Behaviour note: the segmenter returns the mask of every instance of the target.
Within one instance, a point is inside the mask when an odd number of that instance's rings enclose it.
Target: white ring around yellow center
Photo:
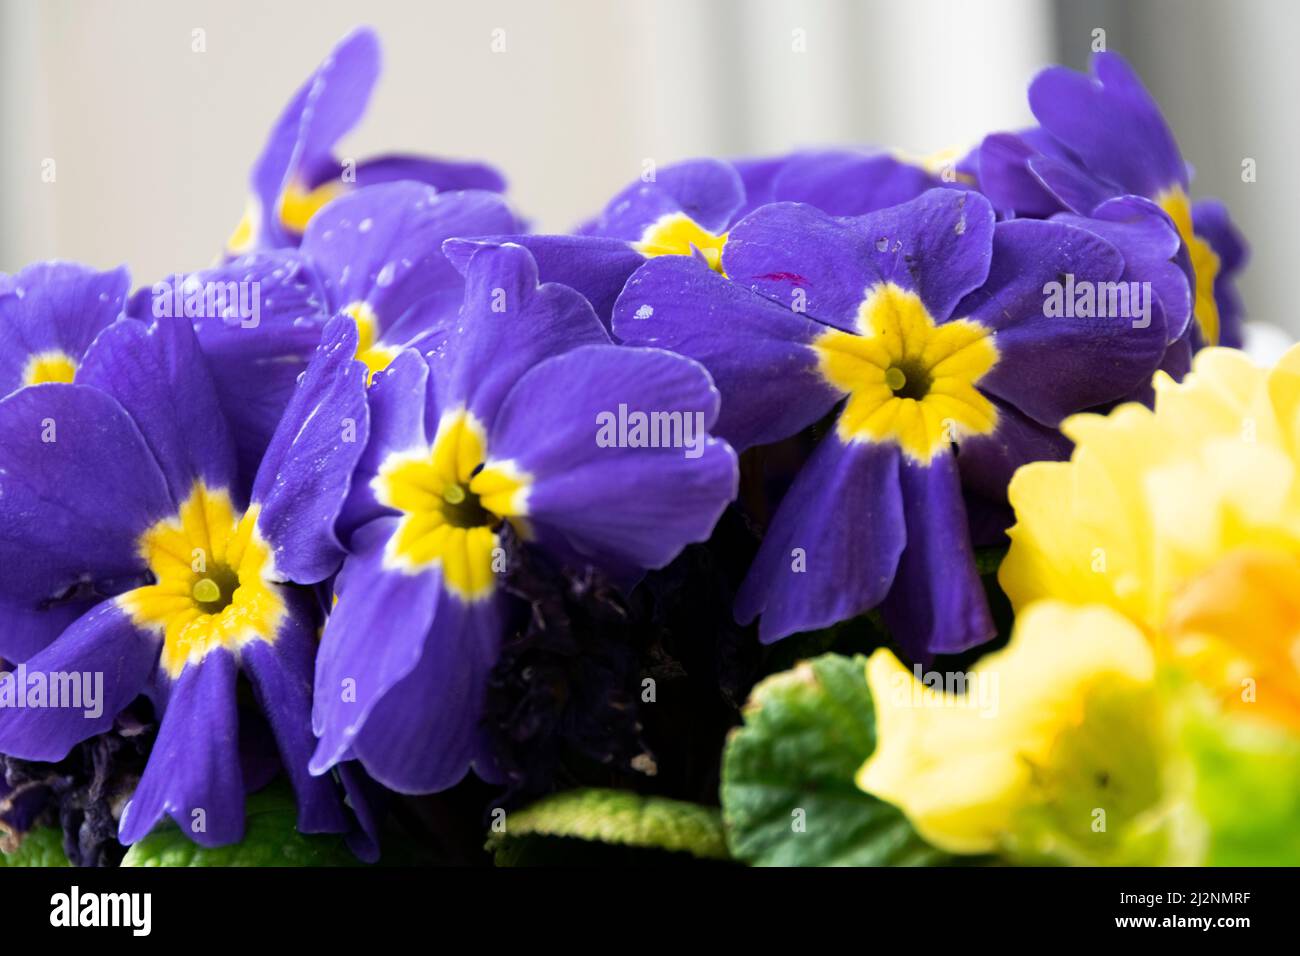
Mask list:
[[[488,461],[484,427],[470,412],[460,409],[442,416],[432,445],[388,456],[371,484],[379,502],[402,513],[398,527],[387,547],[384,566],[412,575],[437,566],[447,590],[468,603],[488,598],[495,586],[494,553],[498,545],[497,527],[506,519],[526,538],[529,532],[526,520],[531,477],[509,461]]]
[[[77,362],[63,351],[57,350],[48,350],[30,356],[24,368],[22,379],[23,385],[28,386],[50,383],[73,383],[78,366]]]

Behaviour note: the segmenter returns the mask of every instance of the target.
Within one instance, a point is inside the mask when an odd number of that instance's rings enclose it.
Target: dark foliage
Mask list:
[[[78,744],[64,760],[53,764],[26,761],[0,754],[0,841],[7,847],[16,846],[24,834],[38,826],[55,826],[62,829],[64,850],[71,864],[78,866],[117,866],[126,852],[116,839],[121,811],[142,774],[154,733],[154,727],[127,711],[120,715],[113,729]]]
[[[593,568],[563,568],[506,532],[505,541],[510,560],[504,586],[525,608],[520,625],[506,642],[491,677],[486,721],[508,786],[502,805],[515,807],[554,790],[583,785],[619,786],[716,803],[721,746],[757,673],[758,649],[752,629],[738,627],[730,615],[733,593],[756,548],[756,540],[737,511],[729,510],[708,543],[689,547],[665,569],[648,573],[628,594]]]

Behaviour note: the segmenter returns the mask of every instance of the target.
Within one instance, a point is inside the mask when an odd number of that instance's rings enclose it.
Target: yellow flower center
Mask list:
[[[226,243],[226,252],[234,256],[242,255],[251,250],[256,237],[260,216],[260,210],[255,200],[249,199],[242,217]]]
[[[372,483],[378,501],[403,513],[398,528],[388,546],[385,565],[411,575],[435,566],[439,568],[448,591],[467,602],[482,600],[493,592],[495,551],[498,545],[497,528],[507,519],[526,537],[530,477],[508,461],[488,462],[484,427],[464,409],[443,415],[432,446],[388,456]]]
[[[278,215],[281,225],[290,232],[299,236],[303,235],[310,221],[326,204],[346,192],[347,188],[341,181],[332,179],[311,190],[305,189],[303,185],[295,180],[289,184],[279,198]],[[231,255],[241,255],[251,250],[257,234],[261,212],[257,200],[249,199],[243,216],[226,242],[226,251]]]
[[[1218,306],[1214,294],[1214,286],[1220,267],[1220,260],[1207,241],[1195,235],[1190,200],[1181,187],[1175,186],[1156,197],[1156,202],[1171,218],[1188,250],[1195,277],[1194,315],[1207,345],[1217,345],[1220,333],[1220,319]]]
[[[311,190],[306,190],[300,182],[293,181],[286,187],[279,200],[279,219],[284,228],[296,234],[303,235],[310,221],[325,205],[345,192],[346,188],[342,182],[336,179],[331,179]]]
[[[49,383],[73,383],[78,366],[76,361],[62,351],[51,350],[32,355],[25,366],[22,381],[27,386]]]
[[[989,434],[997,424],[997,410],[974,386],[997,363],[998,352],[989,329],[970,319],[957,319],[937,326],[917,294],[889,282],[871,287],[859,310],[856,334],[835,329],[822,333],[812,343],[824,379],[849,397],[836,427],[844,442],[896,442],[911,458],[926,464],[941,449],[964,434]]]
[[[643,256],[652,257],[667,255],[691,255],[696,248],[703,254],[710,268],[724,275],[720,257],[729,234],[716,235],[706,230],[684,213],[678,212],[665,215],[649,226],[635,247]]]
[[[234,651],[252,640],[274,641],[286,607],[273,581],[274,567],[270,547],[256,529],[257,508],[237,515],[226,490],[211,490],[199,481],[175,517],[160,520],[140,536],[139,550],[157,582],[122,595],[117,601],[139,628],[164,635],[161,663],[172,678],[219,646]]]
[[[967,151],[955,146],[950,146],[925,154],[914,154],[904,150],[894,150],[893,155],[895,159],[921,169],[933,176],[948,182],[960,182],[974,186],[975,180],[971,175],[960,172],[955,168]]]
[[[386,368],[402,350],[398,347],[378,343],[378,320],[373,308],[365,301],[357,301],[348,305],[344,310],[355,322],[358,333],[358,344],[355,358],[365,364],[368,370],[367,383],[371,382],[376,374]]]

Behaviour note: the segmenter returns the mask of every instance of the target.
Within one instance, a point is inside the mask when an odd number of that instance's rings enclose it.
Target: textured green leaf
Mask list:
[[[195,844],[177,826],[167,826],[157,829],[129,849],[121,865],[132,867],[260,867],[272,866],[311,867],[355,866],[360,865],[339,835],[304,835],[296,829],[297,810],[292,794],[287,788],[273,787],[253,795],[247,800],[245,837],[240,843],[224,847],[206,848]]]
[[[666,798],[642,795],[626,791],[594,788],[568,791],[551,796],[506,816],[504,832],[490,834],[487,847],[496,853],[498,864],[515,863],[520,842],[533,837],[559,837],[634,847],[684,852],[706,859],[724,859],[728,856],[719,813],[716,809]]]
[[[798,664],[794,669],[772,676],[756,686],[745,710],[746,725],[734,731],[725,749],[721,795],[728,842],[734,857],[756,865],[926,865],[945,861],[945,856],[922,842],[899,810],[857,789],[853,777],[875,747],[874,709],[865,677],[865,658],[829,654]]]
[[[70,865],[62,846],[63,835],[60,830],[50,827],[44,827],[26,834],[17,848],[11,853],[0,852],[0,867],[66,867]]]

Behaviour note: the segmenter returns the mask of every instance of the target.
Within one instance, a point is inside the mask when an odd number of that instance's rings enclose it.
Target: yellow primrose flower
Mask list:
[[[1178,767],[1166,758],[1168,729],[1160,719],[1155,657],[1142,631],[1108,607],[1075,608],[1061,602],[1041,601],[1022,614],[1010,645],[986,658],[961,679],[963,694],[933,689],[929,676],[908,672],[888,650],[878,650],[868,661],[867,676],[876,710],[878,748],[858,772],[858,787],[901,808],[928,843],[957,854],[1001,853],[1024,859],[1054,859],[1078,862],[1165,862],[1180,852],[1171,842],[1182,806],[1164,795],[1184,792],[1165,778]]]
[[[1067,420],[1062,428],[1077,444],[1070,462],[1031,463],[1017,472],[1008,491],[1017,517],[999,580],[1018,612],[1043,597],[1111,607],[1143,633],[1161,660],[1178,665],[1230,706],[1236,716],[1264,719],[1300,731],[1300,447],[1300,347],[1287,353],[1273,370],[1259,369],[1240,351],[1203,349],[1181,385],[1158,373],[1154,411],[1128,404],[1106,416],[1080,415]]]

